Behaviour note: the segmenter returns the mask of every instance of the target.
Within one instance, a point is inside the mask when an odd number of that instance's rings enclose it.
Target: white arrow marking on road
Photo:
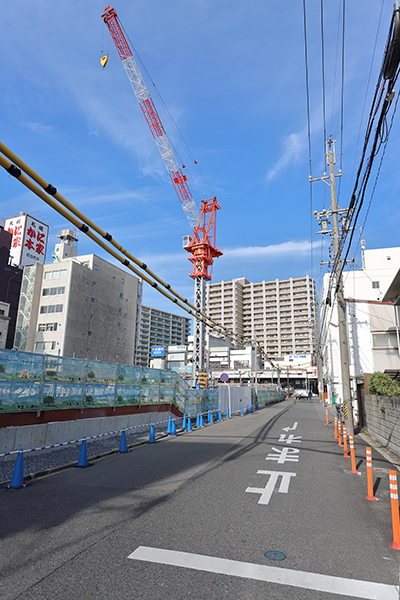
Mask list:
[[[297,423],[296,421],[292,427],[288,427],[282,428],[283,430],[287,432],[290,431],[295,430],[297,428],[298,422]]]
[[[199,571],[215,573],[232,577],[239,577],[300,588],[335,594],[367,600],[398,600],[399,595],[397,586],[373,582],[339,577],[275,567],[226,559],[190,553],[140,546],[127,557],[130,559],[190,569]]]

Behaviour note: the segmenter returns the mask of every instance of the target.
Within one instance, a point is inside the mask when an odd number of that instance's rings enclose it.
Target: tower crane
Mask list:
[[[211,270],[214,259],[222,255],[222,251],[216,245],[216,211],[220,209],[216,197],[201,201],[199,212],[188,185],[187,179],[177,161],[171,144],[146,85],[144,81],[124,33],[115,9],[108,4],[101,15],[108,28],[146,121],[158,148],[167,170],[171,181],[194,234],[183,237],[183,247],[189,254],[188,260],[193,264],[190,276],[195,282],[194,304],[197,311],[205,313],[205,298],[206,281],[211,281]],[[199,319],[195,319],[194,334],[194,378],[205,371],[205,324]],[[101,65],[105,66],[105,59]]]

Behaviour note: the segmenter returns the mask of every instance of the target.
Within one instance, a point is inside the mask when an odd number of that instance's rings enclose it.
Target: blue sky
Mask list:
[[[320,283],[321,237],[313,234],[319,227],[311,215],[302,2],[201,0],[191,3],[175,0],[120,0],[114,6],[121,21],[207,179],[212,191],[198,179],[199,195],[193,190],[196,201],[216,194],[221,206],[217,222],[217,242],[225,254],[214,262],[213,281],[245,276],[251,281],[312,275]],[[188,276],[190,265],[182,248],[182,236],[191,232],[107,30],[100,17],[106,4],[102,1],[0,0],[2,20],[0,42],[0,90],[1,140],[93,220],[186,297],[193,299],[193,282]],[[339,205],[347,206],[365,130],[365,123],[381,64],[394,1],[384,1],[375,59],[371,64],[382,2],[367,0],[362,4],[347,0],[346,5],[343,166]],[[399,117],[396,118],[364,232],[367,248],[398,246],[399,222]],[[307,12],[313,177],[322,176],[324,169],[324,132],[322,104],[320,0],[306,0]],[[325,31],[326,131],[337,140],[337,164],[340,146],[341,40],[337,45],[341,1],[324,2]],[[57,235],[66,222],[2,169],[0,173],[0,218],[25,211],[51,224],[48,261]],[[145,285],[143,304],[177,313],[175,306]],[[328,201],[329,189],[321,182],[313,184],[313,208],[320,211]],[[167,133],[176,145],[187,168],[191,163],[179,146],[170,122],[157,104]],[[78,253],[105,254],[81,233]],[[109,62],[104,71],[99,64],[102,51],[109,52]],[[321,256],[327,260],[329,240],[325,240]],[[369,73],[372,81],[366,97]],[[197,172],[189,168],[197,182]]]

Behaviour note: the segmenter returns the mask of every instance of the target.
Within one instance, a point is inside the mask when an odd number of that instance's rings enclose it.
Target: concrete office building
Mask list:
[[[18,313],[14,349],[32,352],[41,352],[69,357],[94,359],[125,364],[134,364],[138,315],[141,302],[141,282],[135,277],[93,254],[77,256],[77,239],[74,232],[68,229],[61,232],[58,236],[60,240],[53,253],[53,263],[44,265],[39,264],[25,267]]]
[[[243,337],[245,346],[255,337],[270,357],[274,358],[290,355],[315,355],[315,342],[314,327],[317,301],[315,283],[311,276],[300,277],[283,280],[265,281],[258,283],[250,283],[244,278],[236,279],[227,282],[207,283],[206,291],[207,313],[214,320]]]
[[[145,306],[141,307],[140,329],[139,342],[136,360],[136,365],[148,367],[150,364],[152,346],[165,346],[165,357],[167,352],[167,346],[180,346],[188,343],[188,337],[190,333],[190,318],[188,318]]]

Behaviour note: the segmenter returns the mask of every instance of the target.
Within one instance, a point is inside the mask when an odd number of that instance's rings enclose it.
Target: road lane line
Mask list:
[[[397,586],[319,574],[231,560],[183,552],[140,546],[127,557],[131,559],[179,567],[231,576],[246,578],[324,592],[368,600],[399,600],[399,591]]]

